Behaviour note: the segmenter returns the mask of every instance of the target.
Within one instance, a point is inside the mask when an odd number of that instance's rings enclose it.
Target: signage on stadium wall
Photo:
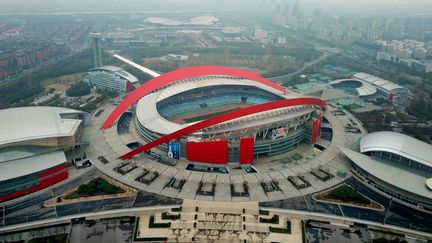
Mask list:
[[[180,144],[178,143],[171,142],[167,144],[168,149],[167,156],[171,158],[178,159],[176,160],[180,159]]]
[[[287,135],[288,129],[286,128],[276,128],[278,129],[273,129],[272,132],[272,139],[280,138],[281,137],[285,137]]]
[[[202,141],[201,137],[193,136],[188,136],[187,139],[188,142],[198,142]]]

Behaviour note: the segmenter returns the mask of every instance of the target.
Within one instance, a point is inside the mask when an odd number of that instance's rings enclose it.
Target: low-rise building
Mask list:
[[[126,93],[132,90],[133,85],[138,82],[138,79],[133,75],[127,72],[119,67],[113,66],[105,66],[101,67],[94,68],[89,70],[87,77],[85,79],[94,89],[98,89],[103,90],[112,91],[120,93]]]

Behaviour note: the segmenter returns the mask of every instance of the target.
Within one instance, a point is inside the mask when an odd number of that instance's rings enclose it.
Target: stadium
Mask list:
[[[356,73],[351,77],[347,79],[341,79],[332,81],[328,85],[336,89],[342,90],[351,95],[356,96],[362,99],[369,100],[380,96],[385,98],[388,102],[392,103],[396,106],[403,105],[407,100],[411,92],[408,89],[397,84],[370,74],[364,73]]]
[[[432,211],[432,146],[426,143],[401,133],[383,131],[371,133],[364,136],[353,146],[353,150],[345,148],[341,148],[342,152],[351,163],[357,174],[366,182],[381,191],[400,201],[421,209]]]
[[[1,110],[0,114],[0,171],[2,172],[0,176],[0,201],[7,200],[31,193],[52,185],[68,178],[67,163],[67,159],[64,151],[70,150],[79,143],[84,126],[89,124],[91,118],[90,114],[72,109],[53,107],[23,107]]]
[[[316,98],[307,98],[288,92],[282,87],[256,74],[236,69],[224,67],[191,67],[177,70],[158,77],[140,87],[126,98],[109,117],[104,126],[121,115],[126,107],[125,103],[137,101],[136,107],[133,109],[135,126],[147,144],[120,157],[129,158],[142,152],[148,151],[153,148],[163,151],[170,157],[178,159],[185,158],[189,161],[213,164],[225,164],[229,163],[252,164],[254,159],[271,157],[289,151],[300,143],[314,144],[319,133],[322,122],[325,102]],[[134,100],[129,99],[134,96]],[[116,117],[111,116],[116,113]]]

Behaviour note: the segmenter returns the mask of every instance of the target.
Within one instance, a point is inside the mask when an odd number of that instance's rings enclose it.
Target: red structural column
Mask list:
[[[250,137],[246,138],[241,138],[240,141],[240,164],[252,164],[254,159],[254,138]]]
[[[318,119],[314,118],[313,121],[312,127],[311,144],[315,144],[317,139],[319,125],[318,127]]]

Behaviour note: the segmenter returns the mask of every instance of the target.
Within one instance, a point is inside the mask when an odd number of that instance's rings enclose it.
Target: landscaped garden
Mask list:
[[[378,209],[382,210],[383,206],[373,201],[362,194],[358,192],[351,186],[345,184],[341,184],[335,188],[316,194],[315,197],[318,200],[328,201],[338,203],[343,203],[366,207],[374,209]]]
[[[99,177],[94,179],[87,183],[79,186],[77,190],[65,196],[65,199],[73,199],[75,198],[86,197],[104,195],[108,195],[121,193],[125,192],[125,190],[115,185],[111,184],[106,180],[102,178]]]

